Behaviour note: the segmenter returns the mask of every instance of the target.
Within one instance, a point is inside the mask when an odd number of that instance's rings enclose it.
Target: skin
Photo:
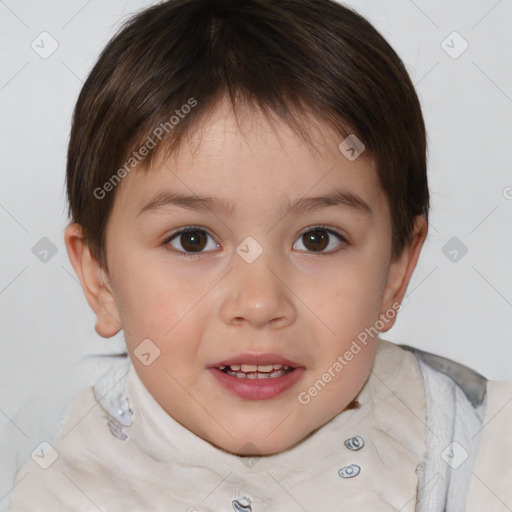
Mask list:
[[[378,340],[370,337],[365,347],[305,406],[297,398],[325,373],[361,333],[402,300],[429,228],[423,216],[417,218],[412,243],[393,261],[391,257],[391,218],[386,196],[380,187],[374,164],[364,153],[351,163],[338,149],[341,138],[321,123],[310,123],[320,151],[316,154],[283,123],[276,119],[279,137],[261,114],[253,111],[239,127],[228,104],[224,100],[179,152],[156,160],[150,172],[132,171],[118,186],[114,207],[106,231],[108,273],[101,269],[84,242],[80,225],[70,223],[64,234],[70,260],[79,278],[88,302],[96,315],[96,333],[108,339],[122,328],[134,367],[148,391],[168,414],[192,432],[222,449],[239,454],[273,454],[291,447],[344,410],[357,395],[370,375]],[[306,367],[298,383],[275,398],[261,400],[242,399],[223,389],[206,369],[211,365],[244,352],[276,352]],[[196,211],[170,206],[138,216],[138,212],[153,195],[161,190],[228,198],[236,203],[238,211],[231,217],[221,213]],[[322,195],[340,187],[357,194],[373,209],[373,217],[346,207],[331,207],[308,213],[281,214],[279,206],[283,200]],[[165,245],[165,239],[186,226],[201,226],[208,235],[197,258],[182,257],[188,239],[179,236]],[[248,235],[254,238],[264,251],[253,263],[246,263],[235,250]],[[147,367],[132,353],[147,337],[160,349],[160,356]],[[325,245],[309,243],[301,236],[320,224],[346,237],[345,243],[324,231]],[[395,322],[393,316],[380,331],[388,331]]]

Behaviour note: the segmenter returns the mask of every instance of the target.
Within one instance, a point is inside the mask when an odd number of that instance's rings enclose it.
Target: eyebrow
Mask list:
[[[182,194],[170,191],[162,191],[153,196],[142,208],[137,215],[137,217],[147,213],[154,212],[168,206],[175,206],[195,211],[206,212],[210,211],[230,217],[237,213],[237,205],[229,199],[214,197]],[[336,190],[325,195],[312,197],[303,197],[293,201],[285,200],[281,206],[281,216],[290,213],[308,213],[331,207],[344,207],[363,214],[373,217],[373,210],[358,194],[345,190]]]

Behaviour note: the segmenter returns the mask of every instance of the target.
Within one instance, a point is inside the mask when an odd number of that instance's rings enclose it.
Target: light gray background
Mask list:
[[[65,0],[40,1],[0,0],[0,65],[1,150],[0,227],[4,242],[0,270],[1,351],[0,382],[0,510],[4,510],[18,460],[25,460],[41,441],[54,439],[60,413],[76,392],[95,381],[98,370],[85,356],[112,353],[123,349],[121,335],[106,341],[94,332],[94,319],[66,254],[62,232],[67,223],[64,187],[65,157],[72,111],[82,84],[98,55],[123,20],[151,2],[119,0]],[[476,369],[489,378],[512,380],[510,322],[512,311],[512,102],[512,0],[388,1],[358,0],[347,2],[374,24],[401,56],[417,88],[429,133],[429,176],[432,206],[430,231],[396,326],[382,337],[450,357]],[[31,47],[33,41],[41,46],[41,33],[46,30],[58,43],[57,51],[43,60]],[[34,255],[31,248],[44,236],[56,245],[57,252],[45,264]],[[467,247],[467,253],[452,262],[442,249],[454,236]],[[456,31],[469,43],[468,49],[455,59],[464,42],[451,34]]]

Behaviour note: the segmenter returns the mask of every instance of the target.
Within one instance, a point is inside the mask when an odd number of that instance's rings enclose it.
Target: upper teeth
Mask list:
[[[244,364],[240,365],[229,365],[230,371],[254,372],[262,372],[266,373],[270,372],[274,370],[278,370],[282,368],[286,370],[289,369],[289,366],[280,364],[255,365],[255,364]],[[220,369],[222,370],[226,368],[226,366],[221,366]]]

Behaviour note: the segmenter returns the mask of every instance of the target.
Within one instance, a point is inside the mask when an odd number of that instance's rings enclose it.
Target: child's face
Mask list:
[[[259,116],[243,123],[244,135],[224,102],[202,131],[194,134],[196,145],[183,147],[176,158],[157,162],[151,172],[133,171],[121,182],[107,229],[108,278],[114,301],[102,301],[119,320],[138,375],[159,404],[176,420],[197,435],[226,450],[238,453],[268,454],[289,448],[339,413],[354,399],[369,376],[376,351],[376,339],[369,338],[356,349],[352,342],[383,317],[394,319],[393,305],[402,298],[419,251],[391,261],[391,215],[372,163],[363,155],[351,162],[338,149],[340,138],[323,126],[324,145],[319,159],[285,124],[279,124],[282,146],[269,125]],[[261,363],[278,364],[283,357],[298,368],[283,377],[257,379],[229,376],[217,369],[224,362],[251,363],[248,355],[264,354]],[[197,197],[207,196],[232,202],[234,213],[212,208],[185,208],[170,204],[141,211],[149,200],[164,192]],[[304,205],[288,214],[282,203],[328,195],[340,190],[359,196],[372,210],[340,204],[309,209]],[[133,353],[150,352],[149,362],[157,355],[155,345],[161,353],[150,365],[144,365]],[[176,231],[192,226],[197,230],[164,243]],[[97,330],[101,332],[103,309],[99,310]],[[394,322],[390,320],[382,329],[387,331]],[[309,389],[320,379],[316,392]],[[348,242],[340,241],[334,233],[342,235]],[[195,251],[189,259],[182,253]]]

